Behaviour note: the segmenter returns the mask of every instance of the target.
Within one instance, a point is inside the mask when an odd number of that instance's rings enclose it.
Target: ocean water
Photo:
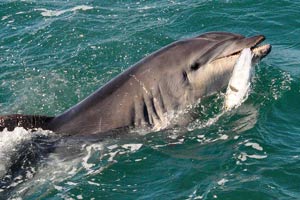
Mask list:
[[[267,37],[266,42],[273,45],[272,52],[256,67],[256,71],[248,99],[238,108],[220,116],[224,99],[221,93],[204,100],[194,108],[198,114],[198,118],[183,130],[175,129],[153,133],[133,133],[122,137],[99,140],[92,138],[72,138],[66,139],[54,137],[53,133],[41,130],[31,132],[18,128],[11,132],[6,131],[0,132],[0,175],[7,170],[5,164],[25,154],[24,161],[33,160],[32,163],[24,162],[24,171],[0,187],[0,199],[223,199],[300,199],[300,58],[300,1],[224,1],[175,0],[163,1],[57,1],[33,0],[11,1],[0,0],[0,115],[15,113],[53,115],[59,114],[82,99],[133,64],[157,49],[177,40],[194,36],[210,31],[225,31],[238,33],[248,36],[262,34]],[[48,152],[46,146],[55,147]]]

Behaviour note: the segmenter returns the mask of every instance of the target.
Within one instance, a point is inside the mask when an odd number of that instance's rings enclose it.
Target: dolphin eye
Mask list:
[[[196,62],[191,65],[191,70],[194,71],[198,70],[200,67],[200,63]]]

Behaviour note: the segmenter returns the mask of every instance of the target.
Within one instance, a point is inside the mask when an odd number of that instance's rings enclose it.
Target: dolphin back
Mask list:
[[[12,131],[17,127],[22,127],[26,129],[32,129],[37,128],[48,129],[47,127],[48,123],[55,117],[44,116],[36,115],[28,115],[14,114],[12,115],[0,116],[0,131],[3,131],[6,127],[8,131]]]

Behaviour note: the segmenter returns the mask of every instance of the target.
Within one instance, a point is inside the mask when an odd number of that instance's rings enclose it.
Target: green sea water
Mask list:
[[[195,109],[199,117],[183,131],[176,129],[147,134],[139,133],[102,141],[87,140],[83,141],[60,141],[55,150],[33,166],[26,179],[14,180],[11,184],[0,189],[0,198],[19,199],[193,199],[300,199],[300,37],[300,1],[212,1],[180,0],[158,1],[52,1],[38,0],[6,1],[0,0],[0,115],[16,113],[29,114],[56,115],[75,104],[133,64],[154,51],[174,41],[195,36],[208,31],[224,31],[238,33],[248,36],[262,34],[266,36],[266,43],[272,44],[272,52],[256,67],[256,72],[249,97],[240,107],[219,117],[222,109],[223,97],[221,93],[202,101]],[[21,134],[12,132],[12,136]]]

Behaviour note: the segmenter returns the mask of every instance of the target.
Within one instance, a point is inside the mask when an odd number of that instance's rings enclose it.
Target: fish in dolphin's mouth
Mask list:
[[[260,60],[267,55],[271,50],[271,44],[260,45],[265,38],[264,36],[255,36],[258,38],[253,37],[254,41],[249,47],[249,45],[241,51],[237,51],[237,52],[226,57],[221,59],[228,59],[228,57],[238,57],[238,58],[234,66],[231,78],[230,78],[226,93],[225,98],[224,106],[225,110],[229,110],[240,105],[247,97],[249,92],[251,76],[253,75],[252,65]]]

